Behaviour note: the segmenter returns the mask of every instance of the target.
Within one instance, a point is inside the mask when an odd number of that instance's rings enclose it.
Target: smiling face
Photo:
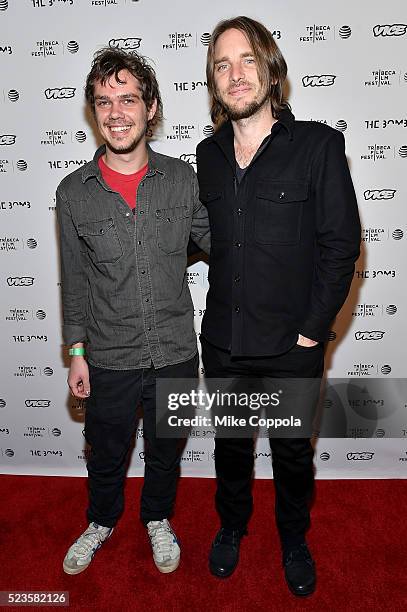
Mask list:
[[[254,54],[249,42],[244,33],[237,29],[229,29],[219,36],[216,42],[214,50],[214,78],[216,90],[216,95],[231,120],[244,119],[250,117],[260,110],[268,102],[268,95],[265,88],[260,82]]]
[[[117,81],[114,75],[103,84],[99,81],[95,83],[94,90],[95,105],[94,109],[96,121],[99,131],[111,152],[118,155],[130,154],[140,146],[145,146],[147,122],[153,118],[156,111],[156,101],[147,111],[138,79],[126,70],[121,70],[118,75],[119,81]]]

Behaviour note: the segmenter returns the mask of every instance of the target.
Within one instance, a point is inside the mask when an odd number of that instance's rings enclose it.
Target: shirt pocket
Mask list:
[[[120,241],[114,221],[112,218],[95,221],[89,221],[78,224],[78,234],[82,239],[86,245],[92,259],[96,263],[114,263],[122,256],[123,252],[122,246]]]
[[[256,193],[256,205],[254,231],[256,243],[267,245],[290,245],[297,244],[301,237],[301,225],[304,202],[309,198],[309,184],[305,181],[267,181],[259,182]]]
[[[205,184],[200,187],[199,199],[207,208],[210,225],[211,236],[211,240],[227,240],[231,237],[232,220],[225,204],[224,195],[221,187]]]
[[[171,254],[186,248],[189,231],[187,231],[189,227],[190,211],[188,205],[181,205],[170,208],[156,210],[156,234],[158,247],[167,254]]]

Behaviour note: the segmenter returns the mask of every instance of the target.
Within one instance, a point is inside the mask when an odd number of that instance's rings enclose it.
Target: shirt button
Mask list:
[[[145,274],[146,271],[145,270],[141,270],[141,274]]]
[[[148,331],[150,332],[151,331],[151,327],[148,327],[147,330]]]
[[[281,191],[283,192],[280,192],[279,197],[280,199],[284,199],[285,197],[285,192]]]
[[[144,213],[143,209],[142,211],[141,209],[139,212],[140,215],[143,215]]]
[[[236,242],[235,245],[236,248],[240,248],[242,246],[240,242]]]
[[[143,242],[139,240],[138,243],[138,245],[141,245],[142,243]]]
[[[236,211],[239,216],[242,215],[243,211],[241,208],[238,208],[237,211]]]
[[[234,278],[234,282],[238,283],[241,280],[239,275],[236,275]]]
[[[129,217],[130,216],[130,212],[127,212],[126,215],[126,217]]]
[[[234,310],[235,310],[236,313],[239,313],[240,312],[240,308],[239,306],[235,306]]]
[[[100,234],[102,234],[102,236],[105,232],[105,230],[104,229],[100,229]]]
[[[146,298],[145,301],[147,304],[149,302],[149,298]]]

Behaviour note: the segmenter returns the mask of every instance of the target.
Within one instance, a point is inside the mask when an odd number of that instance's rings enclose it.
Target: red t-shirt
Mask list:
[[[101,156],[98,161],[102,176],[107,185],[120,194],[127,203],[130,208],[134,210],[136,206],[136,201],[137,189],[139,184],[146,174],[148,169],[148,164],[135,173],[128,175],[117,172],[106,165]]]

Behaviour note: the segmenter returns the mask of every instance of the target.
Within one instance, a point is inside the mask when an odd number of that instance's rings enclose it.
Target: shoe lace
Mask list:
[[[166,524],[162,521],[157,522],[153,522],[153,524],[148,526],[148,531],[154,551],[161,554],[165,556],[169,556],[170,555],[174,539],[174,536],[172,531],[168,524]]]
[[[85,558],[99,546],[103,540],[100,533],[95,532],[91,532],[83,535],[74,545],[74,555],[80,558]]]

